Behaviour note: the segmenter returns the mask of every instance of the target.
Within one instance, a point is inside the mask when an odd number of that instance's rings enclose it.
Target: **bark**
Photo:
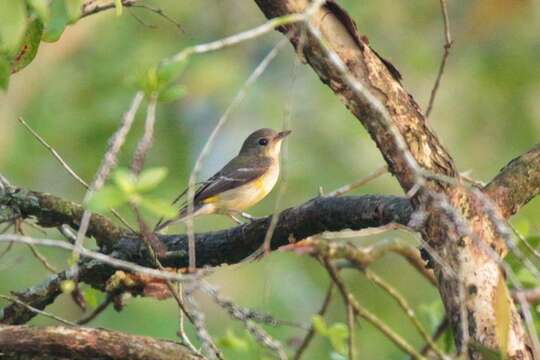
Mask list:
[[[112,359],[149,360],[192,360],[201,359],[184,346],[171,341],[159,340],[150,337],[129,335],[113,331],[79,327],[75,328],[60,326],[39,327],[25,326],[0,326],[0,358],[5,360],[14,359],[20,360],[25,359],[55,360],[66,359],[72,360],[97,359],[104,360]]]
[[[516,213],[520,208],[526,204],[540,192],[540,143],[521,156],[516,158],[506,165],[496,177],[488,184],[484,190],[496,204],[504,217],[509,217]]]
[[[296,23],[279,28],[290,40],[296,51],[315,71],[323,82],[330,87],[369,132],[404,191],[409,191],[416,183],[418,174],[411,165],[393,134],[394,128],[400,133],[410,154],[424,170],[434,174],[453,178],[454,182],[446,182],[434,177],[429,177],[413,200],[413,206],[427,216],[422,229],[423,237],[443,261],[434,261],[434,268],[438,281],[438,288],[455,334],[457,348],[461,351],[468,351],[469,357],[477,359],[483,356],[469,344],[477,344],[497,350],[500,346],[495,332],[496,326],[494,303],[497,285],[503,274],[498,264],[500,256],[506,254],[506,246],[498,231],[495,218],[506,213],[496,209],[489,215],[485,208],[494,208],[489,201],[459,185],[461,181],[451,157],[428,126],[417,104],[400,83],[395,68],[382,59],[367,43],[367,39],[358,32],[352,18],[334,2],[328,1],[314,13],[310,21],[323,35],[325,44],[333,51],[346,66],[349,74],[374,96],[382,105],[391,118],[389,123],[375,101],[350,87],[346,77],[326,53],[320,42],[308,31],[305,40],[302,36],[302,24]],[[532,358],[527,343],[528,339],[516,308],[511,304],[511,321],[506,356],[513,359]],[[254,0],[268,18],[303,12],[310,3],[306,0]]]
[[[382,226],[393,222],[405,225],[409,222],[412,208],[408,200],[402,197],[369,195],[365,196],[317,197],[299,206],[287,209],[281,212],[271,240],[271,250],[325,231],[337,231],[346,229],[359,230],[365,228]],[[196,234],[196,258],[198,267],[237,263],[245,258],[261,247],[271,220],[271,215],[246,224],[223,230]],[[43,226],[56,227],[63,224],[70,224],[76,228],[82,214],[82,207],[78,204],[61,199],[52,195],[19,189],[0,195],[0,204],[9,204],[7,211],[21,214],[25,218],[33,218]],[[109,277],[114,273],[115,269],[110,266],[91,259],[84,259],[77,274],[67,270],[51,276],[45,282],[16,294],[20,300],[39,309],[45,308],[61,293],[60,284],[63,280],[72,279],[77,275],[79,280],[100,289],[104,288]],[[91,226],[93,235],[100,237],[101,251],[117,258],[152,267],[153,263],[140,236],[122,230],[100,215],[93,215]],[[187,235],[158,235],[167,251],[160,259],[164,266],[179,268],[188,266],[188,254]],[[36,315],[23,306],[16,304],[10,304],[0,311],[0,323],[9,324],[24,324]],[[106,236],[106,231],[111,231],[110,236]]]

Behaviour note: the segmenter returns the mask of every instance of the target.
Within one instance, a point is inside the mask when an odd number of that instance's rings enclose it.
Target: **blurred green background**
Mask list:
[[[144,9],[125,9],[122,17],[115,17],[114,10],[86,18],[67,28],[59,42],[42,44],[34,62],[11,78],[10,90],[0,95],[0,172],[18,186],[44,191],[80,202],[85,192],[15,120],[20,115],[53,146],[84,179],[91,180],[105,150],[108,137],[115,130],[135,91],[132,80],[144,69],[190,45],[214,40],[258,25],[266,21],[253,1],[225,0],[180,2],[171,0],[145,2],[159,7],[182,26],[183,32],[168,21]],[[496,0],[450,3],[450,19],[454,42],[430,123],[461,169],[486,182],[512,158],[534,146],[540,132],[540,5],[525,1]],[[203,167],[203,176],[210,176],[238,152],[242,138],[259,127],[281,128],[290,108],[292,135],[287,139],[286,191],[281,208],[297,205],[317,195],[320,186],[327,192],[369,174],[384,163],[365,130],[308,66],[298,65],[291,47],[287,44],[229,118]],[[170,174],[157,191],[162,198],[173,199],[184,187],[195,160],[217,121],[253,69],[282,36],[274,33],[230,48],[192,58],[180,81],[187,88],[187,95],[179,101],[158,106],[155,142],[147,162],[147,167],[166,166]],[[357,22],[360,31],[369,37],[371,45],[403,73],[403,83],[421,106],[425,108],[438,68],[444,42],[439,1],[352,1],[340,1]],[[273,314],[277,318],[308,325],[321,303],[330,279],[313,259],[290,253],[276,252],[258,262],[219,268],[209,280],[236,303]],[[139,334],[175,339],[178,312],[173,301],[135,298],[119,314],[110,308],[90,325]],[[372,265],[372,269],[402,292],[414,306],[423,324],[431,331],[443,316],[438,293],[402,259],[390,254]],[[416,347],[424,346],[422,339],[392,299],[357,272],[345,271],[344,275],[360,302],[378,315]],[[18,246],[0,260],[0,293],[7,294],[42,281],[48,275],[26,246]],[[252,342],[239,324],[203,295],[198,297],[213,335],[218,339],[231,332],[251,345],[247,348],[225,348],[227,359],[259,358],[270,355]],[[402,359],[406,356],[367,322],[360,320],[356,336],[357,350],[363,359]],[[531,235],[538,232],[540,201],[533,201],[512,221]],[[402,194],[398,184],[389,174],[359,189],[356,193]],[[143,125],[144,111],[140,112],[121,157],[120,165],[128,166]],[[48,310],[72,320],[83,314],[68,296],[62,296]],[[303,336],[304,331],[293,327],[265,328],[293,351],[295,338]],[[328,359],[333,351],[328,339],[317,336],[305,359]],[[390,232],[381,236],[351,239],[361,246],[396,237],[417,245],[418,240],[402,232]],[[196,231],[229,227],[232,222],[217,215],[196,221]],[[346,321],[341,298],[335,294],[326,319],[329,324]],[[256,216],[271,214],[276,198],[276,191],[249,212]],[[58,268],[67,267],[68,252],[41,249]],[[103,295],[86,289],[88,298],[103,299]],[[50,324],[50,320],[38,316],[31,323]],[[121,209],[127,218],[134,219],[127,209]],[[47,232],[47,237],[58,237],[54,231]],[[181,225],[171,231],[185,231]],[[39,234],[26,226],[27,232]]]

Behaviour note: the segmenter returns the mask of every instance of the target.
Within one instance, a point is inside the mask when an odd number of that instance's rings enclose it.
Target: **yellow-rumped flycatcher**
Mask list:
[[[240,215],[251,220],[251,216],[242,211],[259,202],[268,195],[275,185],[279,176],[279,156],[282,141],[291,131],[285,131],[277,132],[271,129],[265,128],[256,131],[249,135],[243,144],[238,155],[229,162],[218,172],[202,184],[195,192],[193,200],[193,213],[189,215],[187,203],[181,208],[177,217],[157,224],[155,230],[158,231],[173,223],[187,219],[191,215],[192,217],[216,213],[227,215],[239,222],[235,215]],[[182,196],[185,192],[176,201]]]

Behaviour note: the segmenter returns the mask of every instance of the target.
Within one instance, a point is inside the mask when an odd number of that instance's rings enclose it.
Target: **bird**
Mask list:
[[[166,221],[160,220],[154,229],[157,232],[174,223],[203,215],[216,214],[222,214],[231,217],[235,222],[242,223],[237,217],[240,216],[251,221],[256,219],[243,211],[263,200],[271,191],[277,182],[280,171],[279,156],[283,140],[290,134],[291,130],[278,131],[268,128],[263,128],[253,132],[245,139],[237,156],[232,159],[219,171],[207,180],[201,183],[194,193],[192,210],[189,211],[187,201],[183,204],[177,216]],[[174,200],[173,205],[185,194],[187,190]]]

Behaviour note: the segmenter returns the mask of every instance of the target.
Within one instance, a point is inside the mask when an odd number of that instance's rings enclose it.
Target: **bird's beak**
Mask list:
[[[274,141],[279,141],[283,139],[291,133],[291,130],[286,130],[284,131],[278,132],[276,136],[274,137]]]

